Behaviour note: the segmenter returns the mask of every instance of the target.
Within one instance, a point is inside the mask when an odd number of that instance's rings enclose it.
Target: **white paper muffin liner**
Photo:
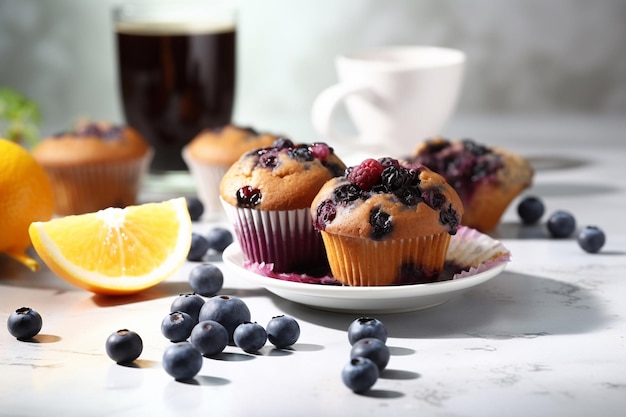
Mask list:
[[[263,263],[272,270],[279,271],[288,271],[299,265],[318,267],[326,262],[325,251],[321,237],[318,232],[314,229],[309,208],[271,211],[235,207],[220,199],[227,216],[232,224],[238,241],[247,260],[251,262]]]
[[[510,251],[500,242],[472,228],[461,226],[455,235],[451,237],[450,243],[446,255],[446,262],[447,266],[442,273],[438,282],[456,279],[461,279],[481,273],[502,264],[510,261]],[[279,273],[273,271],[271,267],[263,263],[248,260],[244,263],[244,267],[259,275],[271,278],[303,283],[329,285],[342,285],[329,274],[323,275],[314,275],[287,272]],[[431,285],[429,284],[407,284],[411,285]]]
[[[194,160],[190,155],[188,151],[188,147],[184,147],[182,153],[182,157],[188,167],[195,184],[198,197],[204,206],[204,216],[207,218],[215,218],[224,217],[224,213],[219,195],[219,189],[222,178],[226,173],[229,168],[228,166],[214,165]]]
[[[510,261],[510,252],[502,243],[472,228],[462,226],[458,230],[456,235],[451,239],[446,258],[446,261],[461,266],[464,270],[453,275],[452,279],[457,279],[476,274],[482,272],[502,263]]]
[[[142,180],[147,172],[154,152],[150,149],[144,157],[133,160],[103,163],[80,166],[44,167],[50,179],[55,201],[55,213],[59,215],[67,215],[88,213],[111,207],[123,207],[136,204]]]

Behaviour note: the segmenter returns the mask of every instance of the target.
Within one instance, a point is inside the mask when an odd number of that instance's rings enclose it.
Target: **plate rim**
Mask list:
[[[488,269],[472,275],[450,280],[430,283],[390,286],[382,286],[360,287],[325,285],[288,281],[261,275],[243,267],[243,253],[238,242],[234,242],[224,250],[222,255],[223,261],[227,266],[244,273],[242,277],[248,282],[252,282],[276,294],[273,290],[300,294],[308,297],[333,298],[337,299],[349,296],[352,301],[358,298],[370,300],[374,293],[376,298],[392,299],[390,298],[413,299],[429,296],[444,295],[448,293],[455,294],[483,283],[497,276],[505,269],[508,262],[504,262],[493,265]],[[363,298],[366,294],[369,298]],[[280,294],[276,295],[287,298]]]

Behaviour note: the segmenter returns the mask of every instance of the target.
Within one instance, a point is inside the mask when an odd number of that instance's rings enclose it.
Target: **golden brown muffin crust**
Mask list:
[[[102,122],[95,123],[101,131],[111,131],[110,135],[105,137],[85,131],[85,134],[77,134],[78,129],[73,131],[64,132],[58,135],[45,138],[33,148],[32,153],[36,160],[44,166],[55,167],[86,165],[140,159],[151,149],[142,136],[134,129],[127,126],[121,127]]]
[[[287,210],[308,208],[319,190],[323,185],[340,171],[345,170],[345,165],[331,150],[327,157],[322,160],[317,158],[307,161],[299,160],[290,156],[288,152],[279,152],[276,156],[275,167],[264,167],[259,164],[259,150],[251,151],[241,156],[239,160],[233,164],[224,176],[220,185],[220,195],[229,205],[238,206],[237,192],[243,187],[251,187],[259,190],[262,196],[260,203],[253,208],[260,210]]]
[[[198,161],[219,165],[229,166],[238,160],[241,155],[253,149],[270,146],[279,137],[273,134],[256,132],[252,129],[229,124],[220,129],[206,129],[196,136],[190,143],[187,148],[190,157]]]

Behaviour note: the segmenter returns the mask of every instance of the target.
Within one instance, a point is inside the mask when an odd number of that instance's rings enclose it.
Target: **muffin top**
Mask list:
[[[232,206],[262,210],[290,210],[310,207],[314,197],[325,182],[344,173],[346,166],[335,154],[332,148],[325,143],[297,144],[286,138],[278,138],[271,146],[259,148],[245,153],[227,171],[220,184],[220,196]]]
[[[458,195],[442,177],[424,166],[416,164],[410,168],[402,166],[397,159],[388,158],[366,159],[360,165],[348,168],[345,175],[328,181],[320,191],[312,203],[311,210],[315,228],[332,234],[377,240],[402,239],[444,233],[455,234],[460,223],[463,207]]]
[[[424,165],[443,176],[452,187],[456,190],[463,201],[467,202],[472,198],[477,188],[483,184],[491,184],[498,187],[517,187],[521,184],[527,187],[531,183],[533,171],[529,163],[521,156],[497,147],[489,147],[478,143],[471,139],[452,141],[438,137],[420,143],[407,163],[411,165],[415,163]]]
[[[47,137],[36,145],[31,152],[37,161],[45,166],[72,166],[132,160],[143,157],[151,149],[142,136],[134,129],[128,126],[115,125],[107,122],[90,122],[79,125],[75,129],[63,132]]]
[[[229,166],[238,160],[238,158],[246,152],[258,148],[270,146],[278,137],[275,135],[267,133],[261,133],[249,127],[240,127],[233,124],[230,124],[223,127],[206,129],[199,133],[188,145],[186,151],[190,157],[198,161],[219,165]]]

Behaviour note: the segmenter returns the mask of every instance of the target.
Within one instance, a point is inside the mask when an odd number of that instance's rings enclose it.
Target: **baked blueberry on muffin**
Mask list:
[[[318,193],[310,207],[315,228],[321,232],[333,276],[342,283],[353,286],[374,286],[436,282],[443,268],[451,235],[456,233],[463,211],[463,206],[457,194],[442,177],[423,166],[416,164],[412,168],[402,167],[398,160],[390,158],[365,159],[360,165],[349,168],[344,176],[335,178],[327,182]]]
[[[461,223],[485,233],[495,229],[502,215],[512,200],[532,184],[533,169],[523,157],[502,148],[485,146],[470,139],[458,141],[452,141],[442,138],[436,138],[420,143],[413,155],[407,162],[408,166],[415,164],[423,164],[443,176],[459,195],[463,203],[465,211]]]
[[[55,213],[61,215],[78,214],[97,211],[109,207],[123,207],[135,204],[143,176],[147,171],[153,153],[146,141],[136,130],[128,126],[116,125],[106,122],[90,122],[82,124],[71,130],[62,132],[44,139],[33,148],[32,153],[35,159],[44,167],[52,184],[55,201]]]
[[[219,184],[223,176],[231,165],[237,161],[241,155],[253,149],[270,146],[278,137],[272,134],[258,131],[250,127],[244,127],[231,124],[222,127],[206,129],[199,133],[183,150],[182,156],[190,171],[196,184],[198,196],[203,203],[207,214],[212,215],[222,214],[222,208],[219,199]]]
[[[233,225],[236,237],[247,260],[252,263],[272,264],[274,272],[302,272],[327,265],[323,245],[320,237],[313,227],[309,211],[311,203],[319,190],[328,180],[344,173],[345,165],[326,143],[297,144],[286,138],[278,138],[271,146],[259,148],[245,153],[225,174],[220,185],[220,193],[226,213]]]

